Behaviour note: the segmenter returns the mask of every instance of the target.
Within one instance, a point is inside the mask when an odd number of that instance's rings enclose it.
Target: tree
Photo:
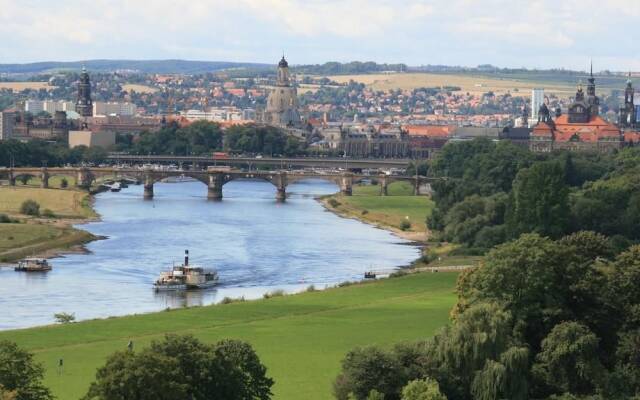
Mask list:
[[[507,224],[512,236],[516,238],[519,234],[534,232],[545,236],[558,237],[565,233],[568,227],[569,217],[568,192],[563,167],[557,162],[540,162],[520,171],[515,179],[507,211]]]
[[[429,378],[421,380],[414,380],[402,389],[402,400],[447,400],[447,397],[441,393],[438,382]]]
[[[27,200],[26,200],[21,204],[20,211],[23,214],[33,216],[39,216],[40,214],[40,205],[36,201],[29,199]]]
[[[386,400],[399,399],[401,389],[404,384],[400,365],[391,354],[375,347],[357,348],[349,352],[342,362],[342,371],[334,383],[334,394],[338,400],[347,400],[349,394],[353,394],[357,400],[365,400],[371,391],[375,390],[383,394]]]
[[[34,361],[31,353],[21,349],[14,343],[6,341],[0,341],[0,393],[5,399],[26,400],[49,400],[53,399],[49,389],[43,386],[42,381],[44,374],[44,369],[42,365]]]
[[[561,323],[555,326],[548,336],[542,342],[541,351],[536,357],[536,362],[532,369],[534,376],[558,394],[566,392],[582,395],[591,394],[597,386],[602,381],[604,369],[598,358],[598,338],[585,325],[571,321]]]
[[[270,400],[273,381],[266,376],[266,370],[249,344],[237,341],[222,341],[214,345],[206,345],[191,336],[167,335],[163,341],[154,341],[150,347],[138,352],[117,352],[109,358],[105,366],[101,367],[84,400],[149,400],[153,399],[232,400]]]
[[[17,178],[22,184],[23,185],[27,185],[30,179],[34,177],[33,176],[29,174],[21,174],[23,175],[19,175]]]
[[[71,323],[75,321],[75,316],[76,315],[63,312],[62,313],[58,313],[54,314],[54,318],[58,323],[65,324]]]

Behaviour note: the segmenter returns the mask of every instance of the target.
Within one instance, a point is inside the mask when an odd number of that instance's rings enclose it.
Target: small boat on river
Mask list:
[[[177,266],[174,265],[170,271],[161,272],[160,276],[154,284],[155,291],[187,290],[194,289],[204,289],[214,287],[218,282],[218,275],[216,271],[211,269],[206,269],[200,266],[189,264],[189,252],[185,249],[185,257],[184,264]]]
[[[27,258],[20,261],[14,269],[15,271],[26,272],[46,272],[52,270],[51,266],[46,259],[40,258]]]

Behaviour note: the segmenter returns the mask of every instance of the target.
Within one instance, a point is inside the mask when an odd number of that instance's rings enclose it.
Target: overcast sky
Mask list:
[[[0,0],[0,63],[44,61],[71,61],[87,59],[165,59],[172,58],[217,61],[277,62],[283,51],[292,64],[322,63],[328,61],[353,61],[401,62],[411,65],[434,64],[474,66],[487,63],[509,67],[561,67],[584,70],[592,57],[595,70],[640,71],[640,0],[509,0],[334,0],[56,0]]]

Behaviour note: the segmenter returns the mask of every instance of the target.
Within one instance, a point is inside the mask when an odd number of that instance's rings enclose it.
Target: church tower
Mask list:
[[[88,73],[85,67],[83,66],[78,85],[78,88],[76,104],[76,111],[83,117],[91,117],[93,114],[93,106],[91,98],[91,89],[90,78]]]
[[[591,62],[590,72],[590,76],[588,80],[587,93],[587,104],[589,108],[589,115],[591,118],[595,117],[599,115],[599,103],[600,103],[599,99],[596,95],[596,90],[595,79],[593,75],[593,68]]]
[[[629,77],[627,81],[627,85],[625,89],[625,98],[623,107],[620,110],[620,125],[624,127],[631,127],[635,125],[636,117],[634,101],[634,91],[631,80],[631,75],[629,72]]]
[[[288,63],[283,55],[278,65],[277,84],[277,86],[281,86],[286,87],[290,86]]]

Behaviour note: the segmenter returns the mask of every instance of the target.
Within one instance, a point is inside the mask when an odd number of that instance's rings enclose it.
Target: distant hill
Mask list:
[[[228,69],[258,69],[273,68],[274,66],[269,64],[253,63],[246,63],[219,61],[199,61],[177,60],[89,60],[85,61],[61,62],[52,61],[20,64],[0,64],[0,73],[23,74],[34,74],[47,73],[64,70],[78,70],[84,65],[90,70],[96,72],[111,72],[119,70],[127,70],[136,71],[144,73],[155,73],[168,74],[172,73],[191,74],[213,72]]]

